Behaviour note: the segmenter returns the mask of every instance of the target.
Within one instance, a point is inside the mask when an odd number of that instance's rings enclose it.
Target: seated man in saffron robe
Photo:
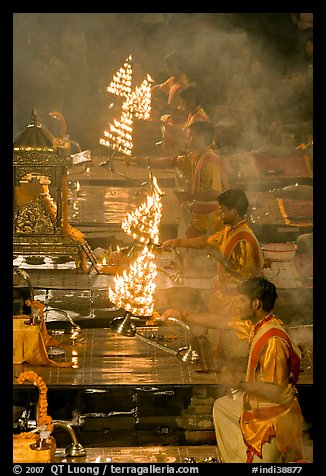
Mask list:
[[[303,418],[295,386],[299,376],[301,353],[287,332],[281,320],[272,313],[277,296],[276,286],[264,277],[257,276],[248,279],[239,286],[241,301],[241,319],[248,324],[248,337],[250,348],[245,381],[241,383],[229,381],[232,393],[215,400],[213,407],[213,417],[219,455],[223,463],[284,463],[302,460],[302,444]]]

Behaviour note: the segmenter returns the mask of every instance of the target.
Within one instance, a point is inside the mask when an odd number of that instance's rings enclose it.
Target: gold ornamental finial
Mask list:
[[[31,126],[35,126],[40,127],[41,125],[38,120],[37,117],[37,115],[35,107],[34,107],[32,111],[32,119],[30,125]]]

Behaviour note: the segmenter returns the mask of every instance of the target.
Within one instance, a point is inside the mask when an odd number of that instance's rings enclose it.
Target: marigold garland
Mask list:
[[[62,225],[64,233],[67,233],[68,221],[68,177],[67,173],[64,173],[62,177]]]
[[[38,409],[38,415],[37,424],[39,428],[45,427],[47,432],[52,433],[54,427],[52,421],[52,417],[47,414],[48,403],[47,400],[47,387],[42,377],[33,371],[29,370],[21,373],[18,377],[18,384],[24,383],[24,381],[28,381],[32,383],[37,386],[39,390]],[[23,437],[26,438],[33,437],[24,435]]]
[[[146,326],[154,326],[156,322],[155,322],[158,317],[159,319],[160,315],[157,311],[154,311],[153,313],[145,323]]]
[[[33,439],[35,441],[37,440],[38,436],[35,432],[31,431],[32,432],[23,432],[19,434],[14,434],[13,437],[15,439]]]
[[[43,192],[41,195],[43,202],[45,210],[49,216],[54,226],[56,222],[57,207],[53,199],[48,192]]]
[[[44,321],[44,309],[45,305],[41,301],[37,300],[30,301],[30,299],[26,299],[25,302],[26,306],[31,307],[32,311],[35,310],[39,310],[39,317],[42,324]]]
[[[68,176],[66,172],[62,177],[62,229],[64,234],[69,237],[73,240],[81,244],[85,244],[85,238],[83,233],[79,230],[71,226],[68,221]],[[56,224],[57,207],[54,201],[49,192],[44,189],[43,193],[41,194],[46,211],[50,217],[53,224]],[[84,273],[87,269],[87,262],[85,253],[81,248],[80,253],[80,258],[76,264],[77,268],[80,268]]]

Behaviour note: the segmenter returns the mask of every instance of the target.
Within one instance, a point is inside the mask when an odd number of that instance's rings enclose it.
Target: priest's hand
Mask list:
[[[172,309],[168,309],[160,316],[165,320],[167,320],[172,317],[173,318],[180,320],[181,320],[182,314],[182,312],[178,310]]]

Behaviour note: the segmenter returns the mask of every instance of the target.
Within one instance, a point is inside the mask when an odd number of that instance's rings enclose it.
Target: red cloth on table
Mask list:
[[[304,177],[312,177],[312,172],[310,169],[304,156],[299,156],[295,157],[254,157],[255,164],[259,172],[260,173],[265,176],[270,171],[276,171],[275,175],[278,178],[297,177],[295,178]]]

